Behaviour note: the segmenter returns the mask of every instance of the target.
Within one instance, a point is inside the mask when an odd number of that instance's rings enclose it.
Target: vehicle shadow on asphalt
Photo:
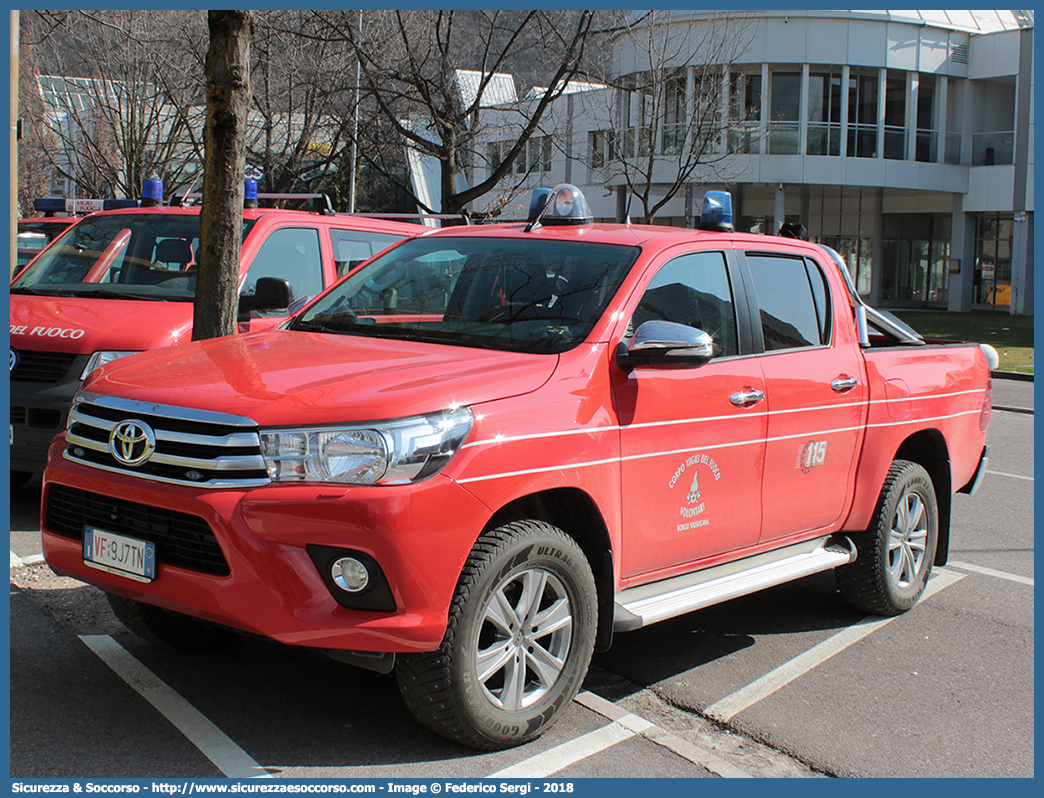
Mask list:
[[[635,631],[616,635],[610,650],[596,655],[595,665],[628,680],[633,692],[673,680],[742,651],[766,644],[766,638],[800,635],[821,638],[850,626],[866,616],[846,606],[837,591],[833,572],[825,572],[700,610]],[[627,692],[626,688],[616,685],[614,692]]]
[[[567,710],[568,723],[560,723],[542,738],[522,748],[492,753],[477,751],[438,736],[418,724],[401,700],[394,675],[383,675],[333,661],[321,651],[285,645],[253,635],[234,635],[228,645],[210,652],[188,653],[149,643],[126,630],[112,614],[102,591],[74,580],[56,576],[44,564],[12,572],[12,590],[40,610],[20,625],[23,630],[11,640],[13,649],[35,646],[45,637],[62,643],[48,646],[48,654],[34,656],[35,665],[26,664],[34,681],[73,677],[87,666],[93,675],[89,709],[77,708],[79,693],[60,698],[66,712],[90,717],[106,706],[112,707],[105,723],[120,725],[121,705],[136,707],[136,724],[117,734],[123,746],[138,750],[130,759],[146,763],[171,735],[171,727],[77,639],[76,635],[109,635],[273,775],[351,777],[353,768],[365,769],[359,776],[404,776],[438,776],[450,772],[463,777],[482,777],[570,738],[569,730],[581,735],[606,721],[576,705]],[[64,757],[62,747],[47,746],[47,771],[35,775],[76,775],[78,762]],[[184,776],[213,777],[212,766],[201,755],[186,759]],[[129,775],[125,769],[111,774],[96,772],[91,775]],[[140,718],[152,718],[144,727]],[[154,775],[144,770],[135,776]],[[25,761],[34,761],[30,750]]]

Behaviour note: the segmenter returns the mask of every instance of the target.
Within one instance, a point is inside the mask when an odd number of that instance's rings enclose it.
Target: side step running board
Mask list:
[[[626,631],[644,626],[852,562],[856,557],[855,545],[845,536],[828,536],[737,561],[649,584],[623,590],[615,596],[614,631]]]

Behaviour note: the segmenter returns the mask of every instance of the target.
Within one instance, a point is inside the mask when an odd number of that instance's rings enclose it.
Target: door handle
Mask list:
[[[831,386],[832,390],[838,393],[844,393],[850,391],[858,385],[858,379],[842,375],[831,382]]]
[[[753,406],[764,400],[765,396],[763,391],[756,389],[744,388],[744,389],[731,395],[730,402],[738,407],[745,408]]]

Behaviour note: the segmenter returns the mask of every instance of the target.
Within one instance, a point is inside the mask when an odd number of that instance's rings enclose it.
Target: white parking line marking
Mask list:
[[[1030,481],[1034,481],[1034,477],[1008,473],[1004,472],[995,471],[987,469],[986,472],[987,474],[1006,477],[1016,479]]]
[[[963,570],[975,572],[1031,586],[1034,586],[1034,579],[967,563],[955,561],[949,561],[946,566]]]
[[[595,694],[586,691],[579,694],[574,700],[581,705],[622,725],[651,741],[704,768],[722,777],[729,778],[752,778],[752,775],[706,750],[668,732],[645,719],[638,716]]]
[[[634,714],[586,690],[575,697],[574,701],[613,722],[606,726],[489,775],[487,778],[537,778],[549,776],[568,766],[609,748],[618,743],[638,735],[722,777],[751,777],[750,774],[707,751],[667,732],[646,719]]]
[[[210,721],[181,696],[163,682],[109,635],[81,635],[80,639],[121,678],[159,711],[192,743],[229,778],[271,778],[272,776]]]
[[[10,552],[10,566],[12,569],[18,567],[21,563],[21,558],[16,555],[12,548]]]
[[[634,732],[616,723],[612,723],[601,728],[536,755],[490,775],[486,778],[539,778],[548,776],[566,767],[625,740],[635,736]]]
[[[737,691],[708,707],[703,714],[721,722],[727,722],[739,713],[775,692],[809,671],[895,619],[891,617],[883,618],[869,616],[838,633]],[[966,576],[938,570],[931,578],[922,595],[921,602],[935,593],[961,580]]]

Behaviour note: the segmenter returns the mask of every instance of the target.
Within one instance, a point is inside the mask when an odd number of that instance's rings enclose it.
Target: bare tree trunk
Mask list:
[[[193,340],[232,335],[236,330],[239,274],[242,240],[247,115],[250,99],[249,71],[253,13],[248,11],[208,11],[210,45],[205,64],[206,84],[206,112],[203,199],[200,218],[200,242],[197,255],[199,270],[194,307]]]

